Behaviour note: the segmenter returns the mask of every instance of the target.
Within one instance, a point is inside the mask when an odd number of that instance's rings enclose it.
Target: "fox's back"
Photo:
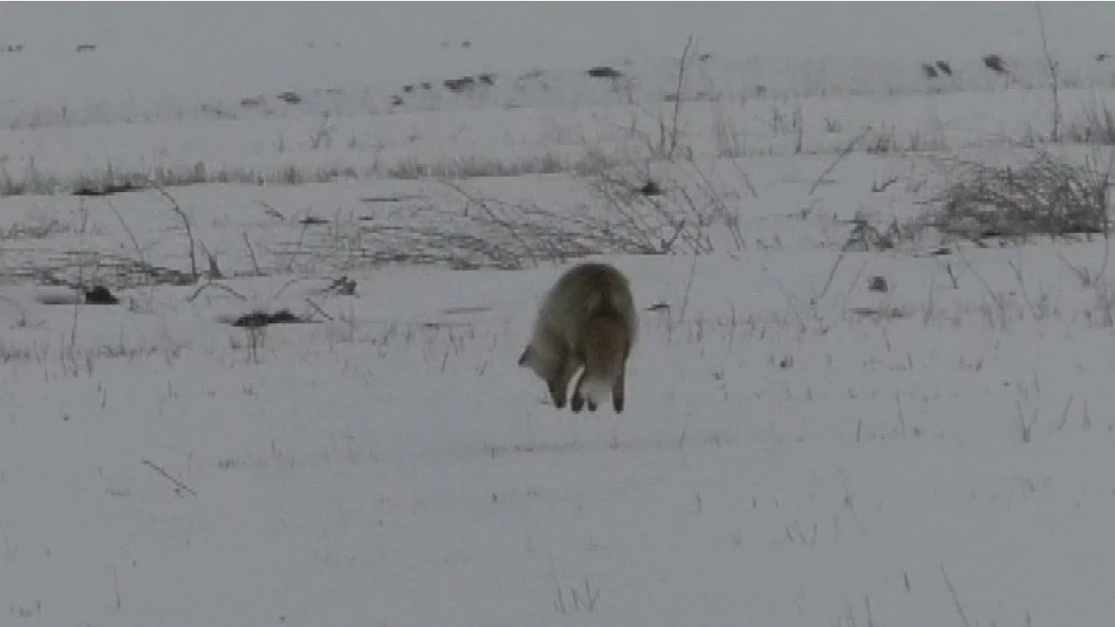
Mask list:
[[[561,275],[544,299],[538,319],[538,326],[563,337],[574,345],[585,339],[586,330],[590,320],[602,316],[618,321],[620,329],[626,333],[628,342],[633,344],[637,330],[637,316],[628,280],[619,270],[609,264],[597,263],[585,263],[572,268]]]

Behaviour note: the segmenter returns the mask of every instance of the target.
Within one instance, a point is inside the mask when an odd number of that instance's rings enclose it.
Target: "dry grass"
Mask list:
[[[500,158],[474,155],[428,159],[413,157],[386,164],[377,161],[365,167],[330,165],[303,165],[289,164],[271,168],[230,167],[211,169],[203,162],[180,166],[162,166],[137,170],[120,170],[108,164],[103,171],[65,176],[42,171],[32,160],[20,173],[13,173],[0,163],[0,196],[47,195],[85,190],[97,191],[127,186],[134,188],[155,187],[167,188],[212,183],[251,185],[255,186],[278,185],[293,186],[315,183],[325,183],[340,179],[366,179],[385,178],[396,179],[512,177],[561,173],[578,173],[600,166],[600,154],[564,154],[548,151],[541,155]]]
[[[632,223],[585,210],[571,213],[480,196],[469,191],[457,182],[442,181],[457,194],[462,204],[459,210],[420,204],[409,208],[405,216],[394,222],[379,220],[372,222],[340,218],[300,232],[297,240],[280,243],[272,252],[288,261],[287,268],[303,270],[327,268],[347,270],[394,264],[441,265],[457,269],[497,268],[518,269],[545,261],[560,261],[597,254],[654,254],[662,252],[653,237]]]
[[[1115,113],[1106,105],[1093,100],[1077,117],[1069,120],[1064,124],[1060,139],[1065,142],[1099,145],[1115,146]]]
[[[1030,160],[1019,168],[990,166],[966,160],[952,160],[946,163],[946,186],[934,200],[941,205],[934,224],[944,232],[974,239],[990,237],[1025,237],[1034,235],[1105,234],[1108,226],[1109,194],[1115,157],[1105,159],[1091,158],[1080,166],[1042,150],[1035,149]]]

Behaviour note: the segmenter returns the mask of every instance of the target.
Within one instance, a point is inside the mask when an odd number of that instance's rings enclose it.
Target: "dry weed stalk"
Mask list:
[[[1051,113],[1052,119],[1050,137],[1050,141],[1055,142],[1060,141],[1061,106],[1059,96],[1059,89],[1058,64],[1053,57],[1050,51],[1042,11],[1039,3],[1035,1],[1035,6],[1044,56],[1050,76],[1050,82],[1052,98],[1052,109]]]
[[[197,261],[195,240],[193,234],[191,221],[174,197],[161,185],[154,178],[148,177],[148,184],[160,193],[169,203],[173,212],[180,218],[183,223],[188,241],[188,249],[190,264],[190,273],[195,283],[199,277]]]

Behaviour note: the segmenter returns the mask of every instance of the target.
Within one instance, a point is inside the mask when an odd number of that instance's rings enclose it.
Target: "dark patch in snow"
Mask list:
[[[109,291],[106,287],[99,285],[90,290],[85,292],[85,304],[108,305],[112,305],[119,304],[119,299]]]
[[[610,66],[596,66],[586,71],[587,75],[594,78],[613,78],[611,79],[619,78],[623,76],[622,72]]]
[[[83,185],[75,189],[72,193],[73,196],[88,197],[108,196],[114,194],[135,191],[143,189],[143,186],[128,182],[116,184],[107,184],[103,187],[97,188],[87,185]]]
[[[288,104],[294,105],[302,103],[302,97],[295,92],[291,91],[284,91],[277,96],[277,98]]]
[[[259,328],[275,324],[288,324],[309,323],[313,320],[299,317],[294,314],[288,309],[284,309],[274,312],[255,311],[241,316],[231,322],[231,326],[242,328]]]
[[[475,84],[476,80],[471,76],[465,76],[454,79],[446,79],[443,83],[446,88],[452,92],[459,93],[471,90]]]
[[[664,194],[664,192],[660,185],[655,180],[648,180],[643,186],[638,189],[639,193],[645,196],[659,196]]]
[[[871,292],[882,292],[884,293],[889,291],[889,286],[885,277],[877,275],[869,278],[867,288]]]
[[[1005,66],[1004,60],[998,54],[990,54],[985,56],[984,56],[982,60],[985,66],[995,72],[1001,74],[1006,74],[1008,71]]]
[[[74,305],[78,304],[97,305],[114,305],[119,304],[119,299],[103,286],[97,285],[81,294],[75,293],[49,293],[36,295],[35,299],[39,304],[48,305]]]

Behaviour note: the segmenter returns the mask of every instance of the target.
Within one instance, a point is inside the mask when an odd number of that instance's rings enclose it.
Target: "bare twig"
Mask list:
[[[818,304],[824,297],[830,288],[835,275],[846,254],[848,246],[844,246],[840,252],[831,269],[827,279],[820,294],[812,300],[811,304],[814,305]]]
[[[1021,402],[1016,399],[1016,409],[1018,414],[1020,429],[1020,435],[1023,443],[1028,443],[1032,442],[1032,429],[1038,419],[1038,408],[1035,408],[1030,419],[1026,419]]]
[[[304,221],[300,230],[298,239],[294,250],[290,254],[286,268],[288,273],[292,270],[295,263],[302,252],[302,248],[306,233],[310,225],[310,221]]]
[[[679,61],[678,75],[674,98],[673,116],[669,133],[669,143],[666,155],[667,160],[672,159],[673,154],[678,144],[679,122],[679,118],[681,106],[685,72],[690,49],[693,42],[693,38],[691,34],[688,38]]]
[[[808,328],[804,318],[799,311],[794,300],[793,296],[786,288],[782,281],[764,263],[760,263],[760,269],[771,277],[775,284],[786,300],[791,311],[799,323],[801,332],[805,332]]]
[[[213,282],[208,282],[196,288],[195,292],[186,298],[186,302],[193,302],[206,288],[215,287],[221,289],[242,300],[247,300],[247,297],[228,286],[221,283]]]
[[[285,216],[273,206],[263,200],[259,200],[258,203],[263,206],[267,215],[274,217],[280,220],[285,220]]]
[[[946,262],[943,265],[947,275],[951,283],[954,290],[959,289],[958,280],[958,276],[954,272],[952,268],[950,263]]]
[[[738,161],[734,156],[727,160],[729,161],[740,176],[753,198],[758,198],[757,192],[751,181],[749,174],[739,165]]]
[[[1040,320],[1039,313],[1036,307],[1029,297],[1025,284],[1022,271],[1020,264],[1015,264],[1014,261],[1008,261],[1008,264],[1012,270],[1020,287],[1020,291],[1034,321]]]
[[[1048,46],[1044,20],[1039,2],[1034,2],[1037,15],[1044,57],[1050,73],[1050,80],[1053,102],[1050,141],[1058,142],[1060,137],[1059,130],[1061,119],[1061,109],[1059,97],[1058,63],[1053,59]]]
[[[143,266],[147,266],[142,249],[134,233],[131,229],[118,210],[108,197],[102,197],[105,204],[110,208],[130,239],[136,252],[138,260]]]
[[[210,251],[202,244],[203,251],[207,259],[209,268],[208,275],[210,279],[223,279],[224,277],[223,273],[220,269],[216,255]]]
[[[1085,266],[1078,266],[1072,263],[1060,253],[1057,253],[1057,257],[1062,263],[1067,268],[1074,274],[1081,283],[1082,287],[1091,287],[1094,283],[1090,270]]]
[[[178,479],[169,474],[164,468],[147,459],[141,459],[141,462],[154,470],[175,485],[175,493],[180,494],[184,493],[196,497],[198,493]]]
[[[1062,431],[1067,422],[1068,415],[1074,399],[1073,395],[1070,395],[1067,400],[1065,406],[1063,410],[1061,419],[1057,427],[1058,432]]]
[[[682,304],[679,315],[679,321],[684,321],[689,299],[691,289],[695,275],[698,257],[697,253],[694,251],[688,279],[685,288]]]
[[[873,182],[870,190],[874,193],[880,193],[886,191],[888,188],[899,180],[897,176],[891,176],[881,182]]]
[[[262,276],[262,271],[261,271],[253,248],[249,239],[246,231],[241,234],[248,251],[256,276]]]
[[[732,237],[738,251],[746,250],[746,242],[740,227],[739,208],[730,209],[722,194],[717,190],[715,185],[709,180],[695,160],[690,159],[690,164],[699,188],[707,197],[711,201],[712,209],[719,214]],[[745,171],[737,165],[736,169],[740,173],[753,196],[757,197]],[[691,205],[696,213],[696,208],[690,200]]]
[[[1102,225],[1102,232],[1104,239],[1104,249],[1102,263],[1094,281],[1095,284],[1100,284],[1105,274],[1110,256],[1110,197],[1108,191],[1112,184],[1112,179],[1115,174],[1115,146],[1109,150],[1106,166],[1101,166],[1098,148],[1087,160],[1086,167],[1091,183],[1091,188],[1096,197],[1096,210],[1099,214],[1098,218]]]
[[[528,253],[536,266],[539,260],[533,255],[531,246],[527,245],[515,226],[497,216],[483,199],[479,199],[470,194],[460,186],[453,182],[446,180],[441,180],[443,184],[459,194],[470,203],[480,208],[492,222],[505,228],[512,237],[517,241],[524,251]]]
[[[941,563],[940,568],[944,581],[952,599],[957,613],[965,627],[971,627],[971,624],[966,616],[963,607],[953,586],[948,576],[943,563]]]
[[[329,117],[328,111],[323,113],[321,123],[317,129],[309,134],[310,147],[315,150],[318,149],[322,141],[330,139],[332,128],[328,125]],[[330,142],[326,141],[327,146]]]
[[[114,586],[115,598],[115,604],[118,611],[122,609],[122,602],[116,565],[113,563],[111,568],[112,572]]]
[[[325,318],[330,321],[334,321],[334,317],[329,314],[322,309],[319,305],[309,298],[304,298],[308,304],[316,311]]]
[[[821,174],[813,183],[807,195],[812,196],[823,181],[847,155],[851,153],[854,148],[873,128],[869,125],[863,128],[859,134],[849,141],[833,161]]]
[[[191,221],[174,197],[170,194],[156,181],[152,178],[148,177],[149,184],[161,194],[170,204],[173,210],[183,222],[188,240],[189,248],[190,269],[193,280],[196,281],[199,277],[197,266],[196,249],[195,240],[193,234]]]
[[[78,279],[75,288],[77,298],[74,301],[74,307],[70,337],[68,349],[68,354],[71,364],[76,364],[76,339],[78,331],[79,315],[81,305],[85,300],[81,292],[84,287],[84,272],[85,266],[82,262],[78,268]],[[81,226],[79,232],[81,242],[84,246],[87,231],[89,215],[88,209],[83,198],[79,202],[79,210],[81,217]]]

